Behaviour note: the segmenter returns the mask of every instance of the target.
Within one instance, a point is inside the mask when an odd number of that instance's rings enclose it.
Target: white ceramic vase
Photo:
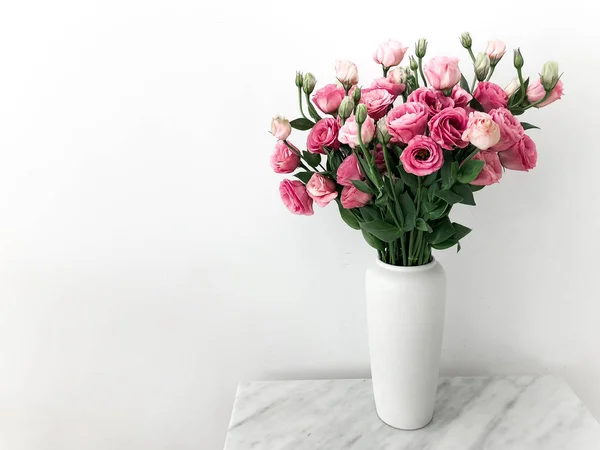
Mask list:
[[[432,419],[436,396],[445,312],[446,290],[446,279],[443,267],[435,260],[425,266],[401,267],[389,265],[377,260],[375,266],[366,271],[366,291],[369,343],[373,388],[377,412],[381,420],[392,427],[407,430],[419,429],[427,425]]]

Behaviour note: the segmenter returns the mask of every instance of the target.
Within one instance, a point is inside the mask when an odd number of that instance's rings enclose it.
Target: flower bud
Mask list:
[[[360,87],[356,86],[353,91],[352,96],[354,103],[354,104],[358,104],[360,101],[362,93],[362,91]]]
[[[420,38],[416,44],[415,47],[415,54],[418,58],[422,58],[425,56],[427,48],[427,43],[426,39],[422,38]]]
[[[391,137],[388,130],[386,120],[379,120],[377,123],[376,135],[378,140],[382,145],[386,145],[389,141]]]
[[[477,56],[475,63],[474,62],[476,76],[478,81],[484,81],[486,78],[490,70],[490,65],[491,65],[489,56],[485,52],[480,52]]]
[[[271,126],[271,132],[273,136],[280,140],[286,140],[291,133],[291,126],[289,121],[285,117],[277,116],[272,119]]]
[[[488,45],[486,51],[490,59],[492,67],[494,66],[501,60],[504,55],[506,51],[506,45],[502,41],[496,40],[488,41]]]
[[[365,104],[359,104],[356,108],[356,115],[355,113],[356,118],[356,122],[359,124],[363,124],[365,121],[367,117],[367,108]]]
[[[354,108],[354,102],[351,97],[347,96],[342,100],[342,101],[338,109],[338,114],[340,118],[344,120],[351,116],[353,112]]]
[[[309,72],[304,75],[303,82],[303,89],[306,94],[309,94],[313,92],[316,82],[316,80],[313,74]]]
[[[524,62],[520,49],[515,49],[514,52],[514,67],[517,69],[521,69],[523,66]]]
[[[391,82],[395,84],[405,84],[407,78],[405,69],[401,67],[394,67],[388,72],[387,79]]]
[[[349,90],[351,86],[358,84],[359,79],[357,66],[350,61],[346,60],[337,60],[335,63],[336,77],[339,82],[343,85],[346,90]]]
[[[295,82],[296,86],[300,88],[302,87],[303,81],[303,76],[302,72],[297,71],[296,73]]]
[[[508,97],[509,97],[513,94],[519,89],[521,85],[518,77],[514,77],[511,81],[504,89],[504,90]]]
[[[411,55],[409,58],[410,64],[410,69],[414,71],[416,71],[418,68],[418,64],[415,58]]]
[[[557,63],[553,61],[549,61],[544,64],[541,75],[541,82],[543,86],[546,91],[551,91],[556,85],[560,77],[558,72],[559,68]]]
[[[460,41],[462,45],[465,49],[470,49],[472,45],[472,39],[469,33],[467,32],[463,33],[462,33],[460,37]]]

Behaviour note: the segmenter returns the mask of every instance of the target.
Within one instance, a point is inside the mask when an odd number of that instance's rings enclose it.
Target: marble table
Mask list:
[[[224,450],[347,450],[497,450],[600,450],[600,426],[566,383],[561,379],[549,376],[503,376],[499,377],[457,377],[440,379],[434,417],[430,425],[418,431],[402,431],[389,427],[379,420],[376,414],[370,379],[360,379],[257,382],[241,383],[238,388]]]

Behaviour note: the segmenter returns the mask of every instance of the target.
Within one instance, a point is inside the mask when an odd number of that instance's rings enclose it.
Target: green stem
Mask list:
[[[387,77],[388,71],[389,71],[389,67],[386,67],[382,65],[383,75],[383,77]]]
[[[479,149],[477,148],[475,148],[461,163],[459,167],[462,167],[465,163],[473,158],[479,151]]]
[[[475,75],[474,77],[470,87],[471,92],[474,92],[475,86],[477,79],[477,78]]]
[[[424,86],[427,87],[427,82],[424,75],[422,67],[422,57],[419,57],[418,60],[418,65],[419,71],[423,80]]]
[[[467,49],[469,54],[471,58],[473,63],[477,62],[476,61],[475,55],[474,54],[471,48],[469,48]]]
[[[522,74],[522,70],[519,68],[517,71],[521,89],[519,103],[518,101],[519,106],[525,98],[525,93],[526,95],[525,89],[524,82]]]
[[[416,88],[419,88],[419,74],[417,69],[415,70],[413,70],[414,75],[416,83]]]
[[[302,117],[308,120],[309,120],[306,116],[303,111],[302,100],[302,88],[300,87],[298,87],[298,92],[299,106]]]
[[[487,77],[486,76],[486,81],[489,81],[493,74],[495,69],[495,64],[493,67],[492,65],[489,73]]]
[[[401,247],[402,255],[403,265],[406,266],[408,265],[406,249],[406,235],[404,232],[401,237]]]

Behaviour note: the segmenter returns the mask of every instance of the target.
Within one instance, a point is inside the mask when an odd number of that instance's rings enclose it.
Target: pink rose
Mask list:
[[[277,116],[272,119],[271,124],[271,132],[273,136],[280,140],[286,140],[291,133],[291,126],[289,121],[283,117]]]
[[[275,149],[270,159],[271,166],[275,173],[283,174],[290,173],[297,169],[300,162],[299,156],[292,151],[283,141],[278,141],[275,147]]]
[[[469,142],[481,150],[486,150],[499,142],[500,138],[500,131],[499,127],[488,114],[477,111],[470,113],[467,128],[463,134],[462,139]]]
[[[330,118],[325,118],[318,121],[311,130],[307,138],[307,148],[309,152],[314,153],[326,154],[324,147],[334,150],[339,149],[340,143],[338,140],[338,135],[340,128],[340,124],[336,119]]]
[[[339,131],[338,138],[341,143],[347,144],[352,148],[359,146],[358,133],[358,125],[354,116],[348,118]],[[361,128],[361,136],[364,145],[368,144],[373,138],[375,134],[375,123],[372,117],[367,116],[367,117]]]
[[[491,110],[489,114],[497,125],[499,126],[500,132],[500,139],[498,143],[489,149],[497,152],[501,152],[513,147],[517,142],[521,140],[524,134],[524,129],[520,122],[512,115],[508,109],[504,108],[496,108],[498,109]]]
[[[424,68],[425,75],[431,86],[436,89],[443,90],[447,90],[452,88],[461,80],[461,73],[458,64],[460,59],[451,57],[438,56],[431,59],[429,61]]]
[[[425,176],[437,171],[442,167],[444,161],[442,150],[434,140],[426,136],[416,136],[409,142],[407,147],[403,151],[400,157],[405,171],[418,176]]]
[[[506,45],[502,41],[496,40],[490,40],[486,49],[486,53],[489,57],[491,61],[498,61],[502,58],[506,51]]]
[[[392,95],[385,89],[380,89],[366,88],[362,90],[360,103],[364,103],[367,107],[368,115],[375,120],[377,120],[386,115],[388,108],[394,101],[396,97]]]
[[[337,179],[337,183],[343,186],[353,186],[350,180],[362,180],[365,178],[360,167],[359,163],[355,154],[352,154],[345,158],[342,162],[338,168],[336,175]]]
[[[502,88],[497,84],[490,82],[479,82],[473,94],[475,98],[482,106],[487,113],[491,110],[502,107],[506,107],[508,103],[508,97]]]
[[[431,138],[444,149],[448,150],[452,150],[456,147],[462,148],[466,147],[469,143],[463,140],[462,136],[467,127],[469,117],[463,108],[447,108],[436,114],[428,123]]]
[[[523,135],[522,139],[516,143],[514,147],[506,151],[504,151],[498,154],[502,166],[508,169],[523,171],[528,171],[536,167],[537,159],[537,155],[536,146],[533,140],[527,135]]]
[[[384,43],[380,44],[374,53],[373,58],[375,62],[382,65],[387,68],[399,65],[402,61],[408,48],[403,46],[400,42],[393,40],[389,40]]]
[[[420,103],[426,106],[428,115],[429,119],[430,118],[437,113],[446,108],[450,108],[454,106],[454,100],[450,97],[446,97],[441,91],[426,87],[421,87],[412,92],[407,98],[407,102],[413,102]]]
[[[336,78],[337,78],[339,82],[348,87],[354,85],[358,84],[359,79],[358,74],[357,66],[350,61],[346,60],[337,60],[335,63]]]
[[[329,84],[314,92],[312,100],[321,111],[327,114],[335,113],[340,105],[345,95],[344,89],[334,84]]]
[[[408,143],[413,137],[424,133],[427,125],[428,115],[428,107],[420,103],[412,102],[402,104],[392,109],[387,116],[386,121],[388,131],[392,137],[392,141],[397,142]]]
[[[372,89],[384,89],[390,93],[395,98],[404,92],[405,88],[405,84],[402,83],[400,84],[392,82],[389,78],[381,78],[375,79],[372,83],[370,87]]]
[[[527,98],[530,103],[534,103],[544,98],[546,94],[546,92],[539,79],[529,85],[526,92]],[[535,106],[540,108],[548,105],[561,98],[563,94],[563,83],[560,79],[556,85],[551,92],[548,98],[543,102]]]
[[[502,167],[497,153],[490,151],[484,151],[476,154],[472,159],[475,160],[481,160],[485,162],[483,169],[475,180],[470,183],[479,186],[487,186],[499,182],[502,176]]]
[[[290,212],[300,215],[313,215],[314,212],[312,207],[313,201],[308,194],[305,186],[301,181],[285,179],[281,181],[279,188],[281,199]]]
[[[353,186],[347,186],[343,188],[341,195],[341,200],[342,206],[346,209],[358,208],[366,205],[371,199],[371,194],[364,193]]]
[[[464,89],[457,85],[453,88],[452,93],[450,97],[454,102],[454,107],[460,107],[465,108],[473,98],[471,94],[470,94]]]
[[[319,173],[314,173],[305,187],[308,194],[315,202],[318,206],[323,207],[327,206],[338,195],[335,182]]]

